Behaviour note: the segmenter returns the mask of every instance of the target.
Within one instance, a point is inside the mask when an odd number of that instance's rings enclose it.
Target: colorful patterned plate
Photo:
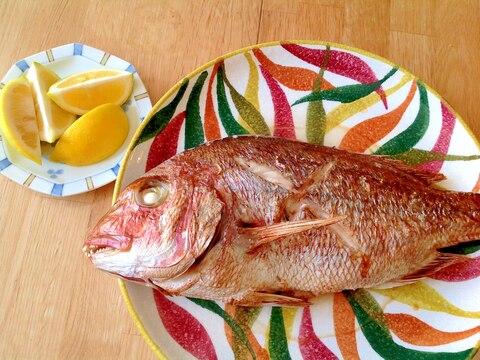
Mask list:
[[[377,56],[341,45],[312,42],[286,42],[253,46],[221,57],[196,70],[176,85],[156,104],[135,136],[119,174],[115,195],[129,183],[172,155],[210,140],[236,134],[259,133],[304,140],[359,152],[389,155],[431,172],[443,172],[449,179],[440,184],[449,189],[470,191],[479,189],[480,147],[459,116],[426,85],[408,72]],[[209,301],[180,297],[168,298],[146,287],[130,283],[119,283],[128,307],[141,332],[159,358],[186,359],[268,359],[371,359],[388,358],[411,359],[467,359],[474,355],[480,339],[480,258],[480,244],[476,242],[455,250],[472,258],[465,265],[446,268],[431,278],[398,288],[350,291],[318,297],[312,306],[303,308],[260,307],[242,308]]]
[[[29,68],[33,62],[38,62],[52,69],[62,78],[78,72],[103,68],[109,68],[129,71],[134,74],[134,87],[132,95],[123,106],[129,120],[130,128],[127,138],[120,149],[107,159],[93,165],[76,167],[49,161],[47,156],[51,153],[53,146],[42,142],[42,165],[37,164],[17,154],[8,147],[7,143],[0,139],[0,173],[14,181],[22,185],[39,192],[59,197],[73,195],[89,191],[109,183],[116,179],[120,167],[120,163],[136,130],[151,108],[151,103],[146,90],[134,67],[129,63],[106,52],[78,43],[72,43],[41,52],[21,60],[12,66],[0,83],[0,89],[9,81],[22,76]]]

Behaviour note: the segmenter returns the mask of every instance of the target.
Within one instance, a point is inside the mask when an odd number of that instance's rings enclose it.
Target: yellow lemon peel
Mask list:
[[[124,142],[128,134],[129,128],[129,124],[127,116],[120,106],[113,104],[104,104],[81,116],[74,124],[69,127],[59,139],[51,155],[50,160],[64,163],[75,166],[81,166],[93,164],[101,161],[113,155],[121,146]]]
[[[110,103],[121,105],[128,99],[133,90],[133,74],[129,72],[117,70],[93,70],[85,72],[78,73],[61,80],[50,87],[48,95],[51,99],[63,109],[74,114],[82,115],[95,108],[103,104]]]

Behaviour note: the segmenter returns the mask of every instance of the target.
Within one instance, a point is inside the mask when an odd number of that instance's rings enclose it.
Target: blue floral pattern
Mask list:
[[[58,170],[52,169],[50,169],[46,172],[48,173],[50,178],[54,179],[58,178],[58,176],[63,174],[64,172],[64,170],[62,169],[56,169]]]
[[[122,105],[123,110],[126,112],[127,112],[132,103],[132,101],[130,97],[129,100]]]

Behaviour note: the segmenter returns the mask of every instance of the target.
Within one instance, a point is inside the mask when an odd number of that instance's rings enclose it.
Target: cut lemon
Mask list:
[[[48,68],[38,63],[34,62],[28,71],[27,78],[33,91],[33,95],[37,119],[39,135],[41,141],[45,141],[51,143],[58,139],[63,132],[76,120],[76,115],[66,111],[61,108],[50,99],[47,95],[50,86],[59,81],[60,77]]]
[[[41,152],[39,135],[32,91],[28,81],[24,76],[7,83],[0,93],[0,129],[4,138],[15,151],[36,163],[41,164]]]
[[[121,105],[128,99],[132,92],[133,88],[133,74],[129,72],[117,70],[94,70],[86,72],[77,73],[58,82],[51,86],[48,93],[49,97],[62,108],[67,111],[75,114],[82,115],[91,110],[103,104],[110,103]]]
[[[129,125],[127,117],[125,113],[120,106],[113,104],[104,104],[85,114],[72,124],[59,139],[50,157],[51,161],[61,162],[75,166],[80,166],[94,164],[107,158],[116,152],[126,139],[129,129]]]

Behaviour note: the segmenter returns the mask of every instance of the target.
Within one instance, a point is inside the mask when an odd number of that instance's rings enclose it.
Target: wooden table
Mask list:
[[[293,1],[269,0],[181,0],[171,1],[123,0],[83,1],[49,0],[0,0],[1,45],[0,74],[4,74],[15,61],[31,54],[66,43],[79,42],[108,51],[134,64],[145,83],[153,103],[185,74],[213,58],[230,51],[253,44],[275,40],[296,39],[316,39],[342,43],[365,49],[390,59],[417,75],[439,92],[464,118],[480,139],[480,2],[476,0],[367,0],[315,0]],[[153,355],[135,327],[124,305],[115,279],[95,270],[81,253],[85,234],[108,208],[112,198],[113,184],[85,194],[59,199],[39,194],[18,185],[1,176],[0,181],[0,358],[71,359],[83,358],[140,359],[154,359]]]

